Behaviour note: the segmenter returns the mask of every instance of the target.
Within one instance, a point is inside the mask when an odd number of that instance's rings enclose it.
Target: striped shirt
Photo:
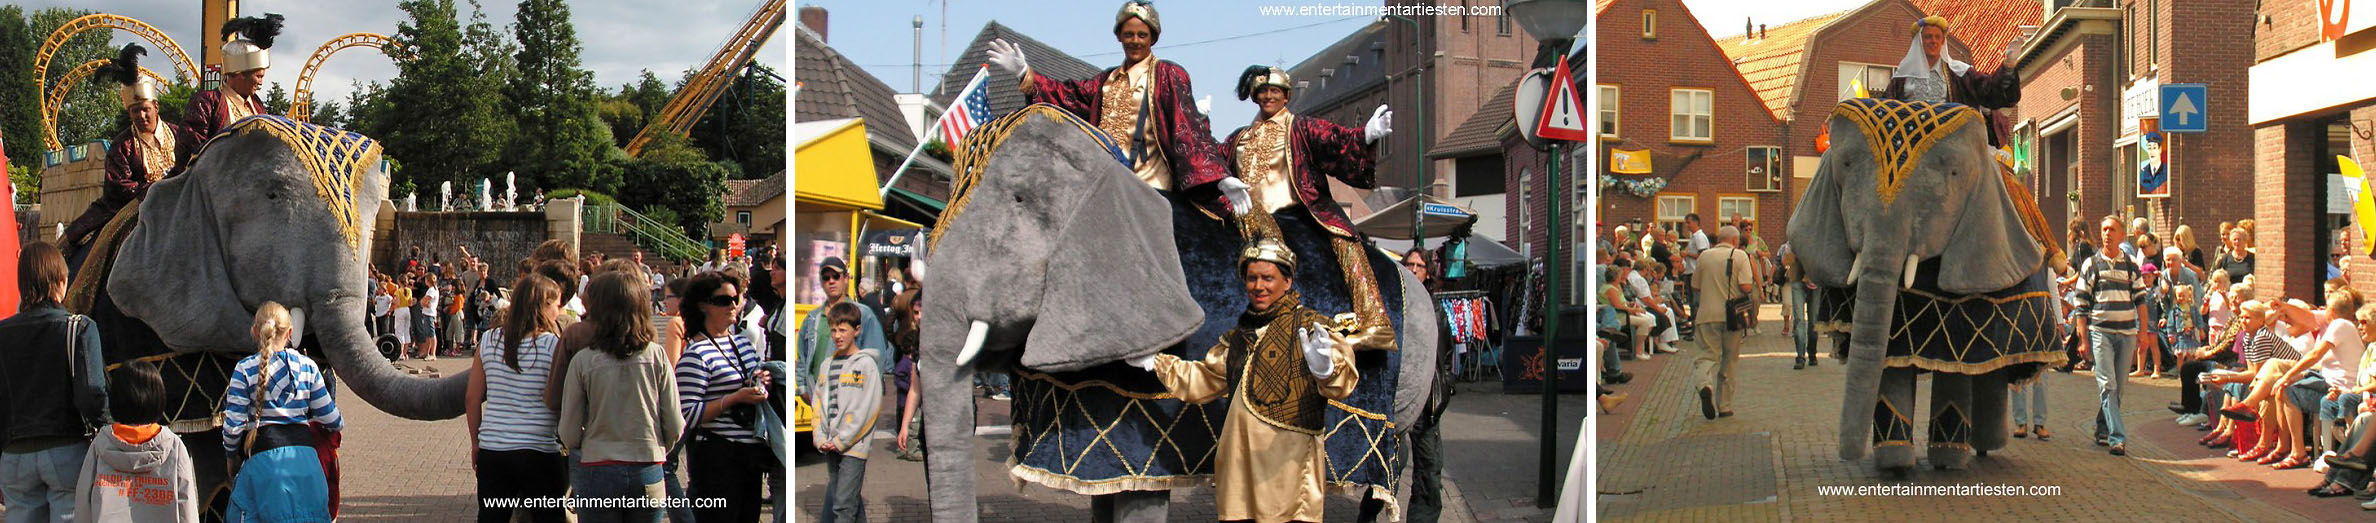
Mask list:
[[[693,337],[688,334],[688,342],[675,368],[679,407],[688,424],[700,420],[700,415],[710,402],[721,401],[746,385],[746,380],[760,368],[762,361],[746,337],[737,335],[711,337]],[[760,443],[754,431],[743,422],[722,414],[711,421],[697,425],[696,429],[710,432],[730,441],[745,443]]]
[[[2273,327],[2266,327],[2262,329],[2249,331],[2239,335],[2239,342],[2243,349],[2243,355],[2248,363],[2260,363],[2275,359],[2298,360],[2301,356],[2300,352],[2282,340],[2280,334],[2275,331]]]
[[[334,431],[343,428],[343,421],[319,367],[310,359],[292,350],[280,350],[272,353],[272,372],[260,392],[254,386],[259,382],[260,358],[254,354],[240,360],[233,370],[223,404],[223,443],[228,451],[236,451],[247,433],[260,425],[320,423]],[[260,398],[261,403],[256,412],[261,421],[251,416],[250,404]]]
[[[543,333],[521,340],[516,354],[517,368],[505,364],[503,353],[504,336],[501,328],[486,331],[479,341],[478,366],[484,373],[485,389],[478,433],[478,449],[494,451],[527,450],[550,453],[560,452],[556,434],[556,416],[543,401],[543,393],[550,380],[554,349],[560,341],[553,333]]]
[[[2091,329],[2113,334],[2136,334],[2138,330],[2138,310],[2136,300],[2142,289],[2138,286],[2139,273],[2137,265],[2127,257],[2109,257],[2100,254],[2087,260],[2079,271],[2080,277],[2077,282],[2078,298],[2077,310],[2088,314]]]

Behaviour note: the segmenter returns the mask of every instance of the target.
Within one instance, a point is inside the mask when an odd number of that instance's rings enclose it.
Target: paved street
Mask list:
[[[2124,397],[2124,419],[2130,432],[2129,457],[2113,457],[2090,438],[2097,394],[2093,376],[2087,371],[2048,374],[2050,442],[2017,438],[1964,471],[1935,471],[1923,462],[1906,482],[1886,482],[1866,463],[1841,462],[1836,456],[1836,430],[1844,366],[1827,358],[1820,367],[1793,371],[1790,343],[1769,326],[1767,335],[1750,337],[1738,367],[1737,416],[1710,421],[1700,416],[1689,370],[1696,344],[1680,343],[1681,353],[1625,362],[1635,381],[1616,388],[1634,396],[1613,415],[1600,418],[1597,445],[1599,518],[1626,521],[1700,521],[1965,520],[2067,521],[2113,515],[2134,521],[2342,521],[2368,518],[2349,498],[2317,499],[2303,494],[2322,478],[2307,469],[2279,471],[2239,463],[2193,443],[2204,433],[2174,424],[2164,405],[2177,399],[2177,379],[2132,379]],[[1819,495],[1818,486],[1879,484],[2056,486],[2060,495],[2033,497],[1868,497]],[[1928,419],[1928,391],[1923,390],[1915,403],[1923,408],[1914,419]],[[1765,326],[1778,325],[1778,307],[1765,307]]]
[[[1541,410],[1538,394],[1503,395],[1497,380],[1464,384],[1442,422],[1447,465],[1444,522],[1549,522],[1550,510],[1534,508]],[[1006,472],[1005,461],[1012,451],[1011,438],[1003,430],[1008,423],[1008,402],[976,398],[982,434],[975,443],[977,489],[984,521],[1043,523],[1057,521],[1087,521],[1089,498],[1034,485],[1019,487]],[[931,521],[922,463],[896,460],[891,433],[879,432],[874,459],[870,460],[864,490],[870,520],[898,523]],[[819,512],[827,476],[822,461],[813,450],[803,453],[794,472],[802,514],[812,516]],[[1174,521],[1209,521],[1215,518],[1212,489],[1201,488],[1173,491],[1170,518]],[[1557,457],[1563,471],[1589,399],[1588,395],[1568,394],[1560,396],[1561,455]],[[1330,521],[1354,521],[1359,512],[1357,494],[1334,494],[1329,496],[1324,516]],[[1401,483],[1407,500],[1409,473]]]

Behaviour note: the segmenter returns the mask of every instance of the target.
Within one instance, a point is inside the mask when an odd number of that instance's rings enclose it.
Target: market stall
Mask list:
[[[793,240],[787,246],[794,256],[792,293],[793,325],[800,325],[805,317],[824,302],[824,291],[817,277],[820,265],[827,257],[858,258],[861,238],[869,230],[919,229],[921,225],[879,214],[885,206],[879,192],[878,177],[863,118],[794,123],[793,133],[796,144],[794,157]],[[813,412],[796,398],[794,424],[797,431],[809,430]],[[865,269],[869,264],[858,264],[853,278],[882,278],[879,268]],[[802,335],[796,328],[792,340]]]

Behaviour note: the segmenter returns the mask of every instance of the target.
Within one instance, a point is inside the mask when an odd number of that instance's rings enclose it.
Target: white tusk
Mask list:
[[[286,311],[290,314],[291,322],[291,330],[290,337],[287,343],[289,346],[294,347],[302,343],[303,337],[307,323],[305,310],[301,308],[291,308]]]
[[[971,323],[965,342],[955,362],[959,366],[968,365],[977,355],[985,340],[989,326],[985,321],[976,320]]]
[[[1859,253],[1853,260],[1845,279],[1850,285],[1854,285],[1858,280],[1860,275],[1865,257]]]
[[[1903,274],[1903,287],[1910,289],[1915,281],[1917,267],[1921,259],[1919,255],[1909,255]]]

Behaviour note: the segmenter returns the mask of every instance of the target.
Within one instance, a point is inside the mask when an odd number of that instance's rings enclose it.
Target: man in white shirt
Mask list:
[[[1683,269],[1682,276],[1679,280],[1686,283],[1683,287],[1682,293],[1685,304],[1695,310],[1698,304],[1697,289],[1688,283],[1696,282],[1699,255],[1712,245],[1702,225],[1700,217],[1697,213],[1688,213],[1685,220],[1684,229],[1688,234],[1684,247],[1685,252],[1681,253]]]

